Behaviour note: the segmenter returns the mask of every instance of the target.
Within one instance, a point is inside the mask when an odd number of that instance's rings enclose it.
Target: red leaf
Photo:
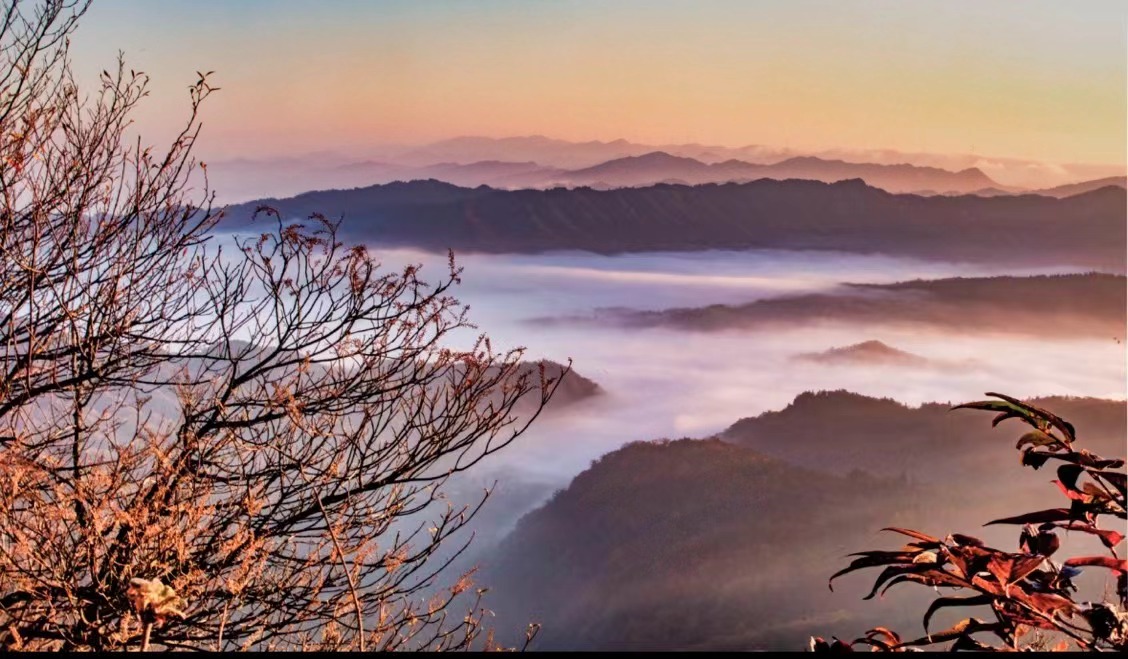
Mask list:
[[[947,554],[952,563],[959,571],[959,575],[965,578],[969,578],[985,569],[989,561],[996,551],[976,546],[957,546],[948,548]]]
[[[919,540],[930,543],[940,543],[939,539],[915,530],[907,529],[899,527],[886,527],[881,529],[883,531],[889,531],[901,534]]]
[[[956,596],[942,597],[934,600],[925,613],[923,621],[924,628],[927,634],[929,627],[929,623],[933,615],[941,608],[955,606],[959,607],[972,606],[990,605],[993,599],[990,595],[975,595],[974,596],[960,597]]]
[[[828,581],[828,588],[833,591],[833,581],[837,578],[848,573],[861,569],[886,565],[902,564],[911,562],[913,555],[907,555],[901,552],[864,552],[868,554],[854,560],[849,566],[840,570],[831,576]]]
[[[894,644],[902,642],[900,636],[895,632],[884,627],[876,627],[866,632],[868,638],[872,638],[876,636],[882,636],[886,638]]]
[[[1090,498],[1082,492],[1070,488],[1060,480],[1053,480],[1052,483],[1056,485],[1061,492],[1071,500],[1080,501],[1086,501]]]
[[[1058,466],[1057,473],[1061,483],[1067,489],[1077,491],[1077,480],[1084,470],[1081,466],[1074,464],[1065,464]]]
[[[1098,536],[1106,547],[1112,548],[1116,546],[1124,540],[1125,536],[1114,530],[1104,529],[1100,529],[1089,523],[1076,521],[1068,524],[1057,524],[1059,528],[1078,531]]]
[[[1030,556],[1019,554],[998,554],[991,557],[987,567],[988,571],[994,576],[1005,589],[1012,584],[1022,579],[1041,565],[1046,558],[1040,555]]]
[[[947,630],[910,641],[903,642],[898,647],[909,647],[935,644],[986,631],[995,631],[1002,628],[1001,622],[988,624],[976,618],[970,618],[961,621]]]
[[[1103,567],[1121,573],[1128,573],[1128,560],[1115,558],[1110,556],[1087,556],[1068,559],[1064,564],[1071,567],[1081,567],[1086,566]]]
[[[1059,430],[1065,435],[1065,440],[1068,445],[1076,440],[1076,434],[1073,425],[1054,414],[1048,411],[1030,404],[1006,395],[988,391],[986,395],[995,397],[1011,403],[1017,406],[1022,407],[1040,417]]]
[[[951,535],[952,540],[961,546],[976,547],[984,547],[985,543],[978,538],[953,532]]]
[[[1018,524],[1041,523],[1071,520],[1071,514],[1070,509],[1060,508],[1046,510],[1029,513],[1013,517],[999,519],[989,522],[984,525],[1005,524]]]

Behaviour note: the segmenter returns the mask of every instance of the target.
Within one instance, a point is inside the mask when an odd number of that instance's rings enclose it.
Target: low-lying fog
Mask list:
[[[463,255],[457,261],[465,269],[456,296],[471,307],[470,318],[500,347],[527,346],[527,359],[573,360],[576,372],[601,384],[607,394],[538,420],[529,435],[496,456],[493,465],[517,467],[525,477],[563,483],[601,455],[630,441],[669,437],[703,437],[722,430],[738,419],[785,406],[805,390],[841,389],[913,403],[978,399],[987,391],[1000,391],[1023,397],[1054,394],[1125,398],[1125,337],[1054,341],[968,333],[926,332],[879,326],[837,325],[833,323],[783,330],[696,333],[664,329],[631,329],[585,324],[529,322],[536,318],[582,314],[604,307],[651,309],[745,302],[765,297],[826,290],[842,282],[884,283],[920,278],[1065,273],[1076,269],[1057,267],[1020,271],[887,257],[823,252],[707,252],[605,256],[567,253],[517,256]],[[859,343],[871,339],[934,361],[937,367],[827,365],[793,360],[794,355]],[[377,252],[387,266],[421,262],[435,280],[446,270],[444,257],[404,250]]]
[[[867,510],[819,515],[800,504],[779,518],[807,515],[851,534],[848,542],[833,532],[810,542],[798,553],[778,550],[769,534],[760,539],[757,515],[739,521],[719,512],[718,528],[735,533],[753,556],[772,556],[776,570],[736,572],[742,552],[711,551],[709,536],[685,546],[716,561],[674,563],[670,553],[648,551],[615,535],[618,562],[588,566],[572,546],[561,548],[562,563],[551,560],[558,539],[600,534],[632,515],[654,516],[653,491],[598,511],[590,525],[567,506],[604,494],[606,481],[648,484],[647,475],[602,470],[595,484],[589,479],[571,502],[561,503],[523,535],[510,535],[521,516],[540,506],[598,458],[630,442],[666,438],[707,438],[742,418],[785,407],[804,391],[841,389],[915,405],[931,401],[969,402],[992,390],[1023,397],[1066,395],[1126,399],[1125,336],[1046,339],[1004,334],[1010,316],[987,332],[916,329],[866,317],[853,324],[827,319],[815,324],[766,325],[753,331],[698,331],[592,322],[547,322],[539,319],[590,316],[596,309],[612,307],[648,310],[750,302],[771,297],[831,291],[842,283],[881,283],[962,276],[1061,274],[1076,270],[1057,266],[1027,271],[830,252],[709,252],[600,256],[591,254],[463,255],[456,260],[464,269],[454,295],[470,306],[470,317],[499,350],[525,345],[527,360],[573,361],[575,372],[599,384],[604,394],[553,407],[522,438],[444,488],[454,506],[478,504],[482,486],[497,479],[499,488],[476,519],[437,553],[437,561],[453,561],[427,590],[437,592],[473,566],[482,568],[500,634],[517,633],[531,620],[547,623],[543,648],[597,647],[611,639],[630,648],[656,642],[655,629],[666,629],[664,601],[681,617],[681,597],[694,592],[707,605],[754,620],[770,609],[775,617],[750,626],[745,637],[711,638],[703,647],[797,647],[808,632],[847,634],[892,618],[909,626],[905,612],[921,610],[926,592],[910,592],[867,610],[858,602],[870,576],[852,576],[832,598],[823,590],[826,577],[844,564],[843,554],[890,541],[871,534],[894,512],[896,525],[967,529],[1016,511],[1009,494],[984,503],[971,494],[936,512],[904,483],[885,482],[895,501],[863,495]],[[436,284],[448,272],[446,255],[372,248],[388,269],[422,263],[422,279]],[[709,498],[733,481],[718,481],[688,497],[669,520],[655,521],[655,537],[670,541],[680,516],[720,501],[732,511],[732,500]],[[1003,548],[1013,543],[1015,528],[989,527],[981,536]],[[753,500],[759,471],[745,465],[726,477],[752,477],[739,492]],[[636,620],[637,626],[601,632],[585,611],[602,620]],[[653,573],[624,568],[631,551],[655,567]],[[833,352],[851,357],[830,362],[810,358],[859,343],[870,348]],[[730,460],[701,453],[697,467],[724,477],[714,460]],[[396,524],[405,533],[431,524],[413,516]],[[1030,483],[1050,476],[1020,472],[1014,460],[1016,483]],[[478,331],[465,331],[451,347],[469,347]],[[794,483],[763,487],[765,497],[777,497]],[[466,554],[454,555],[473,532],[474,543]],[[726,626],[703,622],[706,635]],[[862,487],[840,478],[845,493]],[[1018,428],[1011,426],[1002,441],[1009,444]],[[502,636],[506,644],[520,643],[519,637]],[[769,469],[792,470],[797,466],[779,464]],[[518,586],[535,576],[528,592]]]

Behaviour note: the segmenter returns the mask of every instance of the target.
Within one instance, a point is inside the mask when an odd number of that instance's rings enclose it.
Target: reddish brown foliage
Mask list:
[[[1103,458],[1076,447],[1077,433],[1073,425],[1048,411],[1001,394],[987,394],[999,399],[966,404],[956,407],[997,412],[993,425],[1015,417],[1035,428],[1017,441],[1022,464],[1038,469],[1051,460],[1061,461],[1055,483],[1071,503],[1069,507],[1032,512],[992,521],[987,524],[1021,524],[1018,553],[991,548],[977,538],[953,533],[942,539],[910,529],[886,528],[914,540],[897,551],[869,551],[855,554],[858,558],[830,578],[869,567],[885,567],[867,598],[904,582],[971,593],[937,598],[924,615],[925,631],[935,611],[948,607],[990,606],[994,621],[967,618],[947,630],[907,641],[881,627],[850,643],[838,642],[837,649],[848,650],[857,645],[867,645],[876,650],[896,651],[951,642],[951,650],[985,650],[1050,649],[1127,650],[1128,641],[1128,564],[1116,551],[1125,534],[1102,526],[1110,517],[1122,529],[1126,517],[1124,460]],[[1076,588],[1072,581],[1082,567],[1109,569],[1116,577],[1116,595],[1104,602],[1084,603],[1075,601]],[[1051,558],[1060,550],[1059,528],[1096,535],[1110,552],[1108,556],[1079,556],[1056,562]],[[815,637],[811,649],[831,652],[836,647]],[[977,636],[994,636],[995,646]],[[1031,630],[1042,630],[1046,635],[1031,635]]]
[[[449,295],[457,268],[428,283],[417,266],[389,272],[362,247],[341,244],[335,223],[318,216],[294,223],[264,208],[253,236],[219,247],[204,167],[189,156],[199,128],[197,110],[212,90],[203,76],[191,89],[191,111],[183,129],[163,155],[125,139],[132,109],[145,94],[146,76],[120,67],[103,75],[101,92],[88,100],[79,94],[68,71],[65,42],[86,3],[65,1],[9,4],[0,14],[0,507],[0,642],[15,649],[109,650],[153,646],[189,649],[446,649],[471,647],[482,630],[480,604],[454,600],[471,587],[465,577],[445,591],[435,584],[437,549],[477,511],[445,503],[442,484],[517,438],[551,395],[555,381],[519,368],[520,350],[496,352],[484,336],[468,349],[449,349],[450,334],[469,329],[464,308]],[[522,418],[513,409],[530,392],[535,404]]]

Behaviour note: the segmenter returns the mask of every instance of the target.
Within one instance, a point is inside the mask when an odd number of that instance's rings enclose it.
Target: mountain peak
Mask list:
[[[876,190],[880,189],[870,185],[862,178],[851,178],[843,179],[830,184],[842,188],[873,189]]]
[[[643,154],[616,158],[588,168],[571,172],[571,176],[578,182],[591,183],[591,178],[611,175],[623,177],[627,184],[652,184],[657,180],[668,178],[670,170],[682,175],[703,170],[708,170],[709,166],[692,158],[676,156],[663,151],[654,151]],[[622,184],[624,180],[607,182]],[[657,172],[658,178],[654,178]]]
[[[831,390],[805,391],[797,396],[783,411],[794,409],[805,411],[814,408],[822,408],[828,406],[835,406],[843,404],[880,404],[897,407],[906,407],[892,398],[885,397],[879,398],[857,393],[844,389]]]
[[[983,188],[997,187],[999,184],[991,178],[978,167],[971,167],[955,172],[960,176],[975,181],[984,183]]]
[[[775,166],[802,165],[815,165],[832,163],[837,165],[844,162],[840,160],[830,160],[814,156],[794,156],[775,163]]]
[[[633,161],[639,163],[694,163],[703,164],[693,158],[676,156],[664,151],[654,151],[636,156],[629,156],[618,160]]]
[[[925,365],[930,361],[923,357],[895,348],[877,340],[870,340],[847,346],[834,348],[820,352],[796,354],[797,360],[828,364],[890,365],[917,366]]]

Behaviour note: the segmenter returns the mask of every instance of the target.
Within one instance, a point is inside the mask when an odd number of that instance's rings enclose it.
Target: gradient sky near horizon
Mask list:
[[[158,136],[187,111],[186,87],[200,70],[214,70],[213,83],[222,88],[206,109],[202,153],[212,157],[256,156],[324,150],[360,151],[371,144],[424,142],[461,135],[504,136],[538,134],[573,140],[624,138],[654,144],[692,142],[733,146],[756,144],[812,150],[839,147],[1019,157],[1052,162],[1125,163],[1128,138],[1128,2],[1093,0],[1086,2],[979,0],[796,0],[764,2],[717,0],[518,1],[206,0],[96,0],[74,38],[72,52],[80,79],[90,79],[124,50],[128,65],[152,75],[151,95],[137,117],[141,130]]]

